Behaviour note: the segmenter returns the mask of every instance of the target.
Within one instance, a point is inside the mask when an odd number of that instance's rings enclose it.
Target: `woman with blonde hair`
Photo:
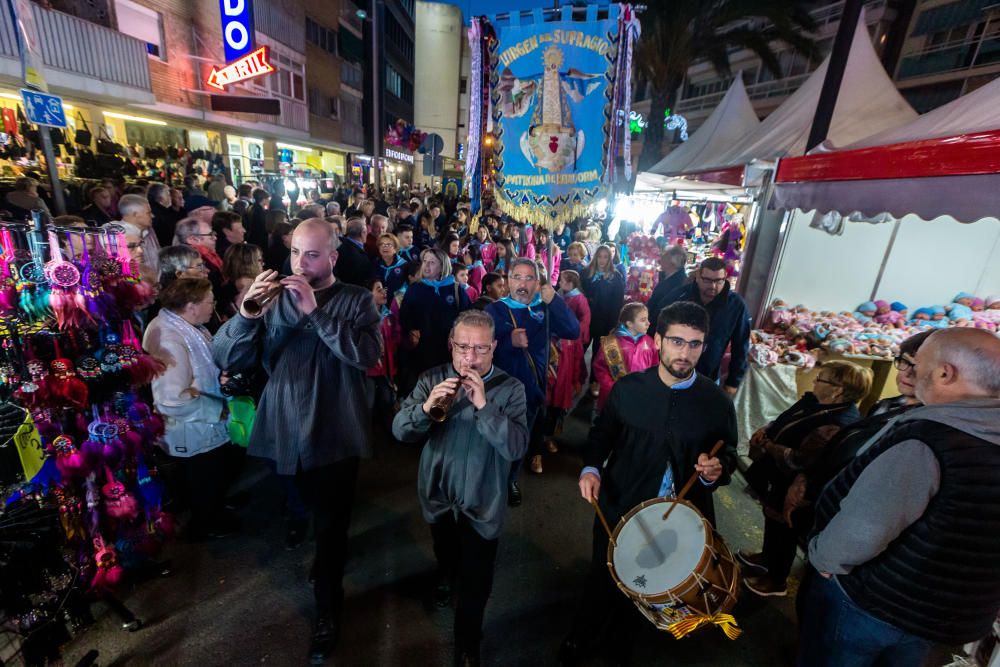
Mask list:
[[[248,289],[258,275],[263,272],[263,253],[257,245],[245,243],[231,245],[226,251],[223,260],[222,276],[224,281],[219,293],[220,302],[218,306],[219,313],[226,319],[236,314]]]
[[[801,472],[807,476],[820,464],[832,439],[843,429],[862,418],[857,405],[871,390],[873,375],[872,370],[847,361],[835,360],[821,364],[813,389],[769,424],[756,431],[750,441],[750,458],[754,461],[745,474],[747,482],[762,504],[765,526],[762,552],[753,554],[740,551],[737,555],[748,571],[744,582],[748,589],[761,596],[785,596],[786,580],[793,564],[798,538],[805,535],[812,523],[803,521],[801,509],[785,506],[789,490]]]

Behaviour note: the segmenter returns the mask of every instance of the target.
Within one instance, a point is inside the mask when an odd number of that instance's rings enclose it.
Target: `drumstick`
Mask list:
[[[699,476],[699,472],[695,471],[677,496],[673,500],[668,509],[663,516],[663,520],[665,521],[678,503],[677,501],[683,500],[686,495],[694,484]],[[708,454],[709,458],[715,457],[724,445],[723,441],[719,440]]]
[[[610,541],[612,545],[617,546],[611,530],[596,499],[592,499],[590,501],[594,508],[600,521],[607,533]]]

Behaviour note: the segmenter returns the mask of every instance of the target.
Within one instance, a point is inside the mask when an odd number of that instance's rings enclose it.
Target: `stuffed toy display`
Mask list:
[[[996,331],[1000,322],[1000,295],[979,298],[967,292],[960,292],[952,303],[917,308],[908,320],[909,308],[903,302],[878,300],[861,303],[853,312],[812,311],[802,305],[791,307],[780,298],[773,301],[764,319],[763,329],[752,332],[750,361],[760,366],[785,363],[801,367],[810,367],[809,359],[801,355],[815,356],[815,351],[824,350],[832,353],[890,359],[897,355],[900,342],[926,328],[973,327]]]

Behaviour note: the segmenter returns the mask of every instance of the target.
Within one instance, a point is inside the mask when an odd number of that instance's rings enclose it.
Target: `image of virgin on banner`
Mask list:
[[[606,20],[596,20],[596,8],[588,13],[588,21],[572,21],[569,11],[561,13],[559,21],[542,21],[540,10],[532,14],[536,21],[524,24],[516,11],[507,26],[494,24],[497,37],[491,48],[491,96],[497,172],[497,202],[507,215],[535,224],[551,226],[585,214],[588,207],[602,192],[602,177],[606,166],[605,139],[614,117],[612,91],[619,48],[619,5],[612,5]]]

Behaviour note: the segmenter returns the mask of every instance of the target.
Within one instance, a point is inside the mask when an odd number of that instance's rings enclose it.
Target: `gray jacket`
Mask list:
[[[909,526],[922,516],[940,486],[940,466],[932,450],[919,439],[904,440],[887,450],[867,466],[842,502],[839,511],[822,531],[809,542],[809,560],[818,571],[846,575],[854,567],[874,559]],[[859,455],[877,442],[891,428],[899,423],[916,420],[929,420],[944,424],[1000,447],[1000,399],[981,398],[915,408],[892,420],[859,450]]]
[[[450,363],[427,370],[421,375],[414,390],[404,401],[393,421],[393,433],[398,440],[415,443],[427,438],[420,460],[418,479],[418,492],[425,520],[432,524],[445,513],[464,514],[484,539],[496,539],[501,532],[506,510],[508,476],[512,462],[521,458],[527,450],[528,440],[525,392],[521,382],[494,366],[493,375],[487,381],[487,405],[478,412],[465,396],[455,401],[445,422],[436,424],[421,409],[433,387],[448,377],[457,376]]]
[[[331,287],[317,291],[318,309],[303,317],[288,291],[283,291],[277,304],[263,318],[249,319],[237,315],[225,323],[213,339],[213,356],[219,368],[229,371],[263,368],[270,376],[260,399],[247,453],[274,460],[278,474],[294,475],[299,465],[305,470],[326,466],[347,458],[369,456],[371,452],[371,417],[364,372],[377,364],[381,350],[380,320],[369,290],[338,282]]]

